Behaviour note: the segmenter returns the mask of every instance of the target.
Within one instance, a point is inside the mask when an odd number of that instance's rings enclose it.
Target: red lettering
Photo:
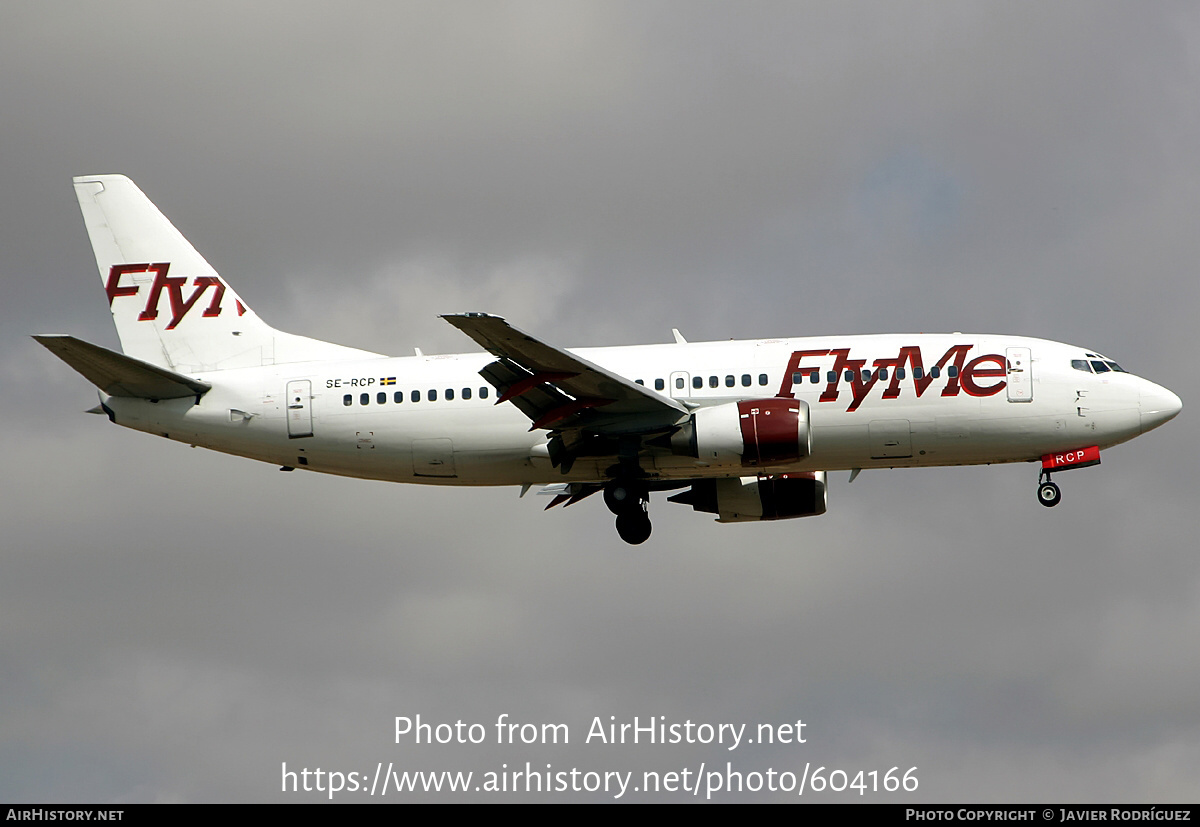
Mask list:
[[[890,369],[902,364],[900,356],[892,358],[881,358],[874,361],[875,370],[871,372],[869,378],[863,381],[861,369],[855,371],[852,380],[852,392],[853,400],[847,411],[857,410],[871,390],[881,379],[881,370]],[[883,392],[883,398],[893,398],[899,394],[898,388],[894,395],[889,396],[890,387]],[[893,375],[892,383],[897,381]],[[919,363],[919,348],[917,358]]]
[[[941,395],[945,397],[957,396],[960,389],[960,381],[967,352],[972,348],[971,344],[952,346],[937,364],[938,367],[945,367],[953,354],[954,359],[955,375],[949,377],[947,384]]]
[[[111,267],[105,290],[111,307],[115,298],[119,296],[133,296],[137,294],[139,289],[136,285],[123,287],[119,285],[120,276],[130,273],[146,272],[149,266],[145,264],[118,264]]]
[[[837,387],[844,371],[848,369],[852,371],[854,375],[852,381],[861,383],[861,378],[858,373],[867,360],[863,359],[853,360],[848,358],[849,354],[848,348],[830,350],[829,354],[835,355],[836,359],[832,371],[832,381],[828,383],[826,389],[819,398],[819,402],[837,401],[839,394]]]
[[[862,370],[855,370],[852,381],[852,394],[853,398],[851,403],[847,410],[848,412],[857,410],[870,391],[879,380],[880,376],[878,369],[870,372],[870,378],[863,382]],[[893,360],[882,360],[886,363]],[[876,365],[880,364],[877,360]]]
[[[194,283],[199,286],[203,280],[207,283],[215,284],[216,288],[213,298],[210,304],[202,314],[206,317],[214,317],[220,315],[222,309],[221,304],[225,290],[225,285],[218,279],[214,277],[197,277]]]
[[[1046,454],[1041,457],[1043,470],[1066,470],[1091,466],[1100,464],[1100,452],[1098,446],[1093,446],[1058,454]]]
[[[935,377],[925,370],[920,346],[906,346],[901,348],[897,357],[893,360],[877,360],[876,365],[892,364],[897,371],[907,366],[911,371],[914,390],[917,397],[921,397]],[[940,372],[952,359],[957,373],[961,376],[966,355],[973,345],[961,344],[948,349],[935,366]],[[890,384],[883,394],[883,399],[899,398],[901,377],[894,372]],[[950,377],[941,396],[956,396],[959,391],[959,377]]]
[[[920,348],[915,346],[907,346],[901,348],[895,362],[896,370],[903,369],[907,363],[911,368],[915,392],[919,398],[933,378],[924,374],[923,360]],[[900,392],[900,384],[901,378],[898,373],[894,373],[888,388],[884,391],[883,398],[887,399],[899,397]]]
[[[828,354],[829,350],[808,350],[793,352],[789,360],[777,397],[794,398],[793,385],[793,375],[799,371],[800,362],[807,356],[820,356]]]
[[[969,395],[980,397],[994,395],[1006,386],[1006,382],[1002,381],[986,386],[981,386],[976,382],[976,378],[991,377],[1006,377],[1006,361],[1003,356],[996,354],[989,354],[975,358],[963,368],[960,376],[962,387]],[[998,366],[991,368],[980,368],[980,363],[991,362]]]
[[[795,374],[811,371],[814,367],[800,365],[806,357],[834,356],[831,379],[819,397],[818,402],[834,402],[839,398],[839,384],[845,376],[851,387],[852,398],[847,412],[857,410],[880,379],[882,370],[892,370],[891,378],[882,395],[883,400],[899,398],[901,391],[901,371],[911,370],[914,393],[918,398],[922,397],[932,381],[946,371],[946,384],[941,393],[942,397],[955,397],[964,389],[969,396],[993,396],[1007,385],[1003,379],[991,385],[980,385],[979,379],[1006,376],[1006,363],[1003,357],[995,354],[981,356],[967,363],[967,356],[973,344],[956,344],[949,348],[928,372],[924,366],[920,346],[902,346],[897,356],[874,359],[874,370],[863,371],[867,359],[850,359],[850,348],[796,351],[791,354],[777,397],[794,398],[793,378]]]
[[[139,321],[152,320],[157,318],[161,294],[164,288],[168,288],[173,308],[175,304],[175,294],[181,290],[182,285],[186,283],[186,277],[172,278],[167,276],[170,265],[169,263],[157,263],[147,266],[147,271],[155,273],[155,279],[151,287],[150,294],[144,309],[138,317]]]
[[[120,276],[127,273],[151,272],[155,274],[145,306],[138,317],[139,321],[157,320],[163,291],[167,291],[172,317],[165,329],[174,329],[191,310],[209,288],[214,288],[212,299],[203,312],[204,317],[220,316],[222,308],[221,304],[226,288],[216,276],[200,276],[193,279],[194,290],[185,301],[182,288],[187,283],[187,277],[168,277],[170,262],[151,264],[135,264],[113,265],[106,286],[106,292],[109,296],[111,306],[114,297],[136,295],[140,289],[137,285],[122,287],[119,283]]]
[[[173,317],[166,329],[173,329],[191,309],[203,293],[210,287],[216,287],[213,300],[203,313],[205,317],[218,316],[221,308],[219,303],[224,291],[224,286],[215,277],[208,276],[204,277],[195,277],[193,284],[197,287],[185,303],[182,299],[182,291],[178,288],[173,289],[170,293]]]

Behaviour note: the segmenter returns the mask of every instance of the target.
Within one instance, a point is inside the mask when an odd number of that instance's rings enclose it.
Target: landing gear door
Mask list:
[[[313,436],[311,404],[312,394],[310,380],[294,380],[287,383],[286,390],[286,401],[288,436],[293,439]]]
[[[1030,348],[1006,348],[1006,356],[1007,368],[1006,372],[1007,398],[1009,402],[1032,402],[1032,381]]]

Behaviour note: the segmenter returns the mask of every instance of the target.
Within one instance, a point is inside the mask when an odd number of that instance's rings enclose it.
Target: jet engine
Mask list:
[[[769,476],[695,480],[689,490],[668,498],[672,502],[692,505],[693,510],[718,514],[718,522],[768,521],[819,515],[825,513],[827,504],[825,471]]]
[[[671,438],[671,446],[677,453],[689,455],[713,464],[739,464],[745,467],[760,467],[793,463],[808,457],[812,450],[808,404],[802,400],[779,398],[768,398],[728,403],[697,409],[685,426]]]

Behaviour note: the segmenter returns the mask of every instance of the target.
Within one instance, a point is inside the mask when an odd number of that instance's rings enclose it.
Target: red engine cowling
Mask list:
[[[718,522],[766,521],[819,515],[825,513],[827,505],[825,471],[817,472],[795,473],[763,477],[750,477],[697,480],[688,491],[670,497],[668,501],[692,505],[693,510],[718,514]]]
[[[779,398],[769,398],[730,403],[697,409],[685,429],[671,441],[678,451],[708,462],[719,464],[727,463],[756,468],[793,463],[810,456],[812,448],[808,404],[802,400]]]

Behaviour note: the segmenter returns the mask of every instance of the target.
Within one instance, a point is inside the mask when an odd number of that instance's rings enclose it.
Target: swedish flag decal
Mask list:
[[[385,378],[381,378],[380,383],[383,385],[394,385],[396,382],[396,377],[387,377]]]

